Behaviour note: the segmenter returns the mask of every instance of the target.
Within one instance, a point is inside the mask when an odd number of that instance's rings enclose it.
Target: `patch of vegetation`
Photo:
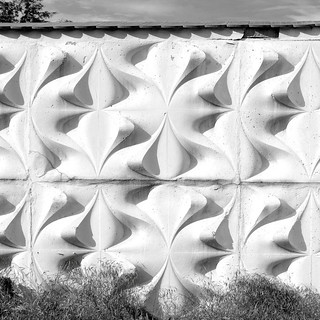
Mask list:
[[[0,23],[14,23],[37,22],[46,22],[57,12],[50,12],[44,9],[43,0],[0,0]]]
[[[89,269],[84,273],[79,269],[73,270],[66,276],[62,274],[52,279],[48,279],[45,285],[36,290],[26,286],[12,282],[10,278],[4,277],[0,278],[0,319],[43,320],[68,320],[72,319],[76,320],[93,320],[97,319],[110,320],[117,320],[121,319],[126,320],[136,319],[143,320],[152,320],[152,316],[142,308],[136,306],[132,306],[134,297],[126,290],[132,286],[136,276],[135,273],[125,273],[117,264],[104,264],[99,272],[95,269]]]
[[[11,281],[10,278],[4,277],[0,278],[0,319],[37,319],[42,320],[58,319],[65,320],[69,319],[92,320],[98,319],[117,320],[155,320],[156,318],[146,311],[143,306],[138,303],[130,289],[134,284],[136,277],[134,272],[125,272],[116,265],[112,264],[105,264],[98,273],[95,269],[88,270],[84,273],[78,269],[70,272],[67,276],[63,275],[47,281],[46,286],[36,290]],[[225,287],[205,288],[199,298],[188,299],[188,308],[183,308],[181,313],[170,317],[171,320],[267,320],[316,320],[320,319],[320,295],[311,289],[288,286],[273,278],[259,275],[245,275],[236,277]],[[175,301],[168,301],[168,306],[174,306]],[[163,317],[163,319],[169,319],[168,315]]]
[[[302,287],[292,287],[285,284],[274,278],[257,275],[244,275],[235,277],[225,288],[216,289],[212,288],[206,289],[198,300],[197,303],[191,311],[175,319],[186,320],[192,319],[197,320],[271,320],[316,320],[320,319],[320,294],[308,288]]]

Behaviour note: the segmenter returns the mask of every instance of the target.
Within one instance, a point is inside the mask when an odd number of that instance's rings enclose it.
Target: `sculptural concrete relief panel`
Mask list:
[[[320,279],[317,271],[320,266],[320,164],[320,46],[318,41],[283,34],[284,39],[246,39],[239,41],[239,33],[230,30],[220,31],[180,31],[88,31],[15,33],[11,31],[1,33],[0,60],[0,266],[2,270],[10,266],[26,273],[31,280],[40,283],[46,276],[78,267],[86,268],[106,260],[114,260],[137,271],[138,277],[135,284],[151,311],[161,302],[161,290],[174,289],[181,300],[188,293],[195,294],[208,282],[225,281],[238,271],[266,273],[296,284],[305,284],[320,289]]]

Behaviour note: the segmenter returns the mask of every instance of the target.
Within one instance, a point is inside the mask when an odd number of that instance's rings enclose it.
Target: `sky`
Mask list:
[[[146,22],[202,22],[225,21],[230,20],[235,21],[239,20],[262,21],[283,21],[320,20],[320,0],[42,0],[46,10],[59,12],[50,20],[55,21],[62,19],[67,19],[74,22],[107,21]]]

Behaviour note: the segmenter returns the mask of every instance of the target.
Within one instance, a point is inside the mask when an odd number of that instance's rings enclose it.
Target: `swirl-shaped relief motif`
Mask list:
[[[207,46],[199,47],[186,42],[176,41],[166,41],[147,45],[120,47],[103,47],[94,51],[89,59],[78,72],[60,77],[41,87],[33,103],[32,116],[35,130],[43,145],[31,151],[34,153],[36,175],[54,179],[84,178],[149,179],[174,179],[181,178],[196,179],[237,180],[239,175],[239,136],[246,136],[239,130],[238,115],[240,92],[237,79],[239,59],[235,57],[234,48],[226,45],[214,48]],[[247,86],[246,90],[250,90],[250,85],[267,67],[263,60],[252,75],[248,76]]]
[[[25,143],[25,137],[27,122],[25,109],[27,109],[25,98],[21,90],[21,71],[24,65],[26,58],[26,52],[23,52],[21,56],[18,57],[18,61],[14,64],[8,61],[5,56],[1,55],[0,68],[0,118],[1,122],[0,129],[0,166],[1,164],[0,176],[2,179],[19,178],[25,178],[27,174],[27,169]]]
[[[128,90],[129,94],[128,98],[120,103],[119,107],[128,118],[132,119],[145,134],[136,135],[137,139],[137,145],[127,149],[127,153],[123,153],[128,160],[128,167],[143,176],[160,179],[194,178],[232,180],[237,178],[237,152],[225,142],[231,140],[226,134],[223,122],[230,123],[227,113],[232,110],[227,104],[220,103],[219,98],[223,99],[225,94],[221,92],[220,88],[215,91],[209,84],[219,82],[220,78],[227,78],[226,74],[233,59],[233,48],[220,48],[216,52],[184,42],[165,41],[160,43],[153,43],[139,47],[131,48],[117,60],[109,58],[110,69],[119,82]],[[214,54],[218,55],[222,51],[224,59],[221,63],[214,59]],[[141,110],[147,113],[148,117],[142,117],[134,110]],[[215,126],[216,122],[222,123],[213,132],[207,133]],[[226,117],[227,121],[218,120]],[[209,165],[211,170],[206,169]],[[104,49],[109,53],[108,48]]]
[[[290,65],[284,52],[261,48],[251,55],[245,50],[241,60],[237,55],[237,51],[225,45],[212,48],[202,43],[196,46],[188,42],[174,41],[128,45],[119,49],[110,46],[92,50],[90,58],[72,74],[64,75],[66,62],[72,55],[57,48],[45,47],[38,50],[32,63],[39,66],[37,74],[30,77],[30,83],[25,83],[28,52],[19,49],[13,60],[7,60],[7,52],[3,51],[1,74],[1,146],[2,178],[25,178],[30,171],[39,176],[56,179],[80,178],[161,179],[205,179],[237,181],[240,173],[240,180],[318,182],[319,149],[318,144],[319,134],[317,125],[319,92],[319,62],[316,45],[303,46],[297,54],[299,60]],[[36,136],[26,131],[29,126],[27,117],[29,104],[33,104],[31,110]]]
[[[179,296],[185,296],[188,292],[195,293],[208,277],[217,279],[235,271],[238,267],[237,243],[238,239],[237,222],[238,216],[237,189],[233,187],[220,188],[208,187],[202,188],[180,187],[174,185],[146,186],[129,185],[123,186],[109,185],[105,187],[74,187],[66,185],[58,189],[44,185],[37,185],[33,192],[37,195],[33,227],[33,259],[39,275],[57,272],[62,269],[74,268],[80,266],[85,267],[96,264],[105,259],[115,259],[136,268],[138,275],[136,284],[138,289],[146,299],[146,303],[152,310],[156,309],[162,290],[174,288]]]
[[[241,114],[243,127],[256,152],[256,161],[258,165],[249,172],[246,178],[250,180],[304,182],[319,180],[319,161],[320,157],[319,140],[320,135],[318,123],[319,119],[320,85],[320,68],[318,55],[311,44],[301,53],[300,60],[285,73],[279,75],[270,73],[270,78],[261,83],[258,88],[245,102]],[[282,68],[289,64],[281,54],[277,59],[282,62]],[[275,67],[274,73],[278,71]]]
[[[309,187],[286,188],[280,187],[266,187],[262,189],[256,188],[249,188],[243,193],[247,200],[243,207],[246,213],[243,222],[245,226],[245,239],[243,245],[242,259],[245,269],[254,272],[270,274],[292,283],[312,286],[319,288],[320,284],[316,274],[320,264],[319,254],[320,250],[319,225],[320,218],[319,205],[319,188]],[[249,195],[255,195],[250,200]]]
[[[39,49],[33,63],[40,66],[27,91],[21,77],[27,55],[25,51],[15,65],[3,72],[1,101],[3,105],[4,128],[1,135],[6,169],[5,177],[23,177],[29,172],[27,157],[25,128],[28,124],[24,110],[28,109],[29,100],[33,104],[32,115],[35,131],[41,141],[37,146],[37,136],[31,135],[31,169],[38,177],[45,175],[57,179],[73,177],[82,178],[140,178],[144,177],[161,179],[188,178],[223,180],[237,179],[239,168],[239,143],[249,150],[243,154],[251,175],[263,168],[265,156],[256,145],[255,139],[246,132],[239,125],[237,112],[241,103],[254,86],[261,81],[263,75],[277,60],[276,54],[265,50],[255,54],[242,82],[238,85],[238,62],[233,49],[221,47],[212,48],[196,46],[183,42],[164,41],[164,42],[126,48],[121,54],[112,48],[95,49],[89,60],[75,73],[63,76],[61,71],[69,54],[57,48],[47,47]],[[311,59],[307,53],[300,64],[303,72],[305,63]],[[300,66],[296,67],[294,83],[300,76]],[[19,160],[14,171],[7,163]],[[242,169],[246,177],[247,171],[245,163]],[[290,84],[290,95],[294,86]],[[284,99],[281,91],[279,100]],[[248,118],[245,111],[243,119]],[[251,150],[251,143],[256,149]],[[262,156],[255,156],[257,152]]]
[[[51,47],[46,47],[36,53],[30,53],[24,48],[17,46],[14,51],[6,46],[3,46],[0,52],[0,133],[0,179],[26,179],[30,169],[28,161],[28,157],[29,133],[28,129],[29,125],[28,111],[31,103],[41,87],[46,83],[59,64],[59,59],[63,60],[64,57],[59,57],[60,51]],[[29,55],[33,55],[33,62],[37,67],[38,72],[34,75],[29,74],[28,69],[30,66]],[[48,56],[55,56],[56,60],[52,59],[48,59]]]
[[[41,151],[43,157],[47,159],[51,168],[68,177],[78,176],[86,178],[99,176],[110,153],[124,140],[129,136],[134,129],[134,125],[117,111],[111,107],[122,99],[123,92],[106,67],[103,51],[96,49],[85,65],[76,73],[59,78],[50,82],[41,92],[35,100],[33,110],[33,119],[36,132],[45,146]]]
[[[54,273],[60,270],[69,270],[80,266],[87,267],[109,257],[105,251],[130,235],[130,230],[114,216],[108,207],[105,197],[105,192],[96,187],[76,188],[67,185],[65,190],[47,186],[40,185],[36,187],[34,192],[39,196],[39,200],[36,204],[36,212],[34,216],[33,231],[33,247],[35,264],[40,277],[46,273]]]
[[[29,195],[29,191],[27,186],[22,186],[16,183],[10,184],[1,183],[0,188],[0,269],[10,268],[10,272],[20,271],[28,273],[30,270],[31,255],[30,254],[30,226]]]

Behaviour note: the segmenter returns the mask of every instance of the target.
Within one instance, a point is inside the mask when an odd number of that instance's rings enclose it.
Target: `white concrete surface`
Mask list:
[[[215,31],[206,30],[188,31],[79,31],[64,32],[54,31],[22,33],[10,31],[0,33],[0,265],[2,269],[11,266],[23,271],[32,279],[39,282],[45,274],[56,273],[64,267],[92,266],[107,258],[124,261],[138,269],[138,285],[144,288],[151,309],[162,289],[175,288],[179,294],[196,293],[204,281],[225,281],[237,271],[266,273],[295,284],[303,284],[320,289],[320,164],[320,31],[282,31],[278,39],[241,39],[241,30],[224,29]]]

